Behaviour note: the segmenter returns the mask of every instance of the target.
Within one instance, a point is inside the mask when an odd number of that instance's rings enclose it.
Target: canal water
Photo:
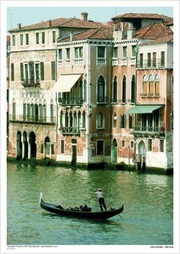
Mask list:
[[[28,166],[8,163],[7,182],[7,244],[10,245],[173,245],[173,176],[147,174],[137,174],[136,172],[105,170],[88,170],[54,167]],[[89,220],[81,220],[73,218],[60,217],[51,214],[43,210],[39,207],[39,196],[41,191],[45,201],[60,204],[64,207],[73,207],[85,204],[92,207],[93,210],[100,210],[95,193],[96,189],[100,187],[103,189],[107,206],[116,208],[124,204],[124,210],[121,216],[116,216],[106,221],[101,221],[97,222]]]

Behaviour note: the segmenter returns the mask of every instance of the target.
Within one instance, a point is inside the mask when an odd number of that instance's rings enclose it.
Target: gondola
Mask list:
[[[111,208],[110,210],[104,211],[96,211],[92,212],[91,210],[87,211],[83,211],[76,208],[72,209],[73,208],[67,208],[65,209],[59,205],[47,203],[42,199],[42,192],[40,195],[40,207],[45,210],[52,213],[56,214],[60,216],[64,216],[80,218],[85,219],[96,219],[105,220],[112,217],[117,215],[123,212],[124,208],[124,205],[123,205],[118,209]]]

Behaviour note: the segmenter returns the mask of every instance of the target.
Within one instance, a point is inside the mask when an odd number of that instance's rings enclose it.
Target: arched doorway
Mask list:
[[[112,154],[111,152],[112,159],[112,163],[117,163],[117,143],[116,139],[113,139],[112,146]]]
[[[46,137],[44,141],[44,158],[50,158],[51,156],[51,147],[50,138],[48,137]]]
[[[30,150],[30,158],[33,157],[37,158],[36,157],[36,137],[34,132],[32,132],[29,134],[29,138]]]
[[[24,148],[23,154],[23,158],[28,158],[28,147],[27,136],[27,132],[24,131],[23,134],[23,150]]]
[[[17,159],[23,158],[22,157],[22,147],[21,136],[21,132],[19,131],[18,130],[17,135],[16,150],[16,155]]]
[[[146,154],[146,150],[145,145],[143,141],[140,141],[139,145],[138,143],[138,162],[139,166],[138,164],[138,170],[139,168],[142,172],[143,171],[145,170]]]

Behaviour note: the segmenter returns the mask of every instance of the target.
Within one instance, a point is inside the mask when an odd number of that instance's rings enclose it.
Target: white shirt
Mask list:
[[[96,192],[98,199],[103,197],[103,192],[99,191]]]

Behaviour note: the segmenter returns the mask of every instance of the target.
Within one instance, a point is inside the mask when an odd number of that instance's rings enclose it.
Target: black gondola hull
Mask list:
[[[95,212],[89,211],[78,211],[65,209],[61,209],[56,206],[58,205],[46,203],[41,197],[40,202],[40,207],[48,212],[56,214],[60,216],[66,216],[79,218],[88,219],[100,219],[104,220],[110,218],[119,214],[124,211],[124,205],[122,205],[119,209],[115,209],[104,211]]]

